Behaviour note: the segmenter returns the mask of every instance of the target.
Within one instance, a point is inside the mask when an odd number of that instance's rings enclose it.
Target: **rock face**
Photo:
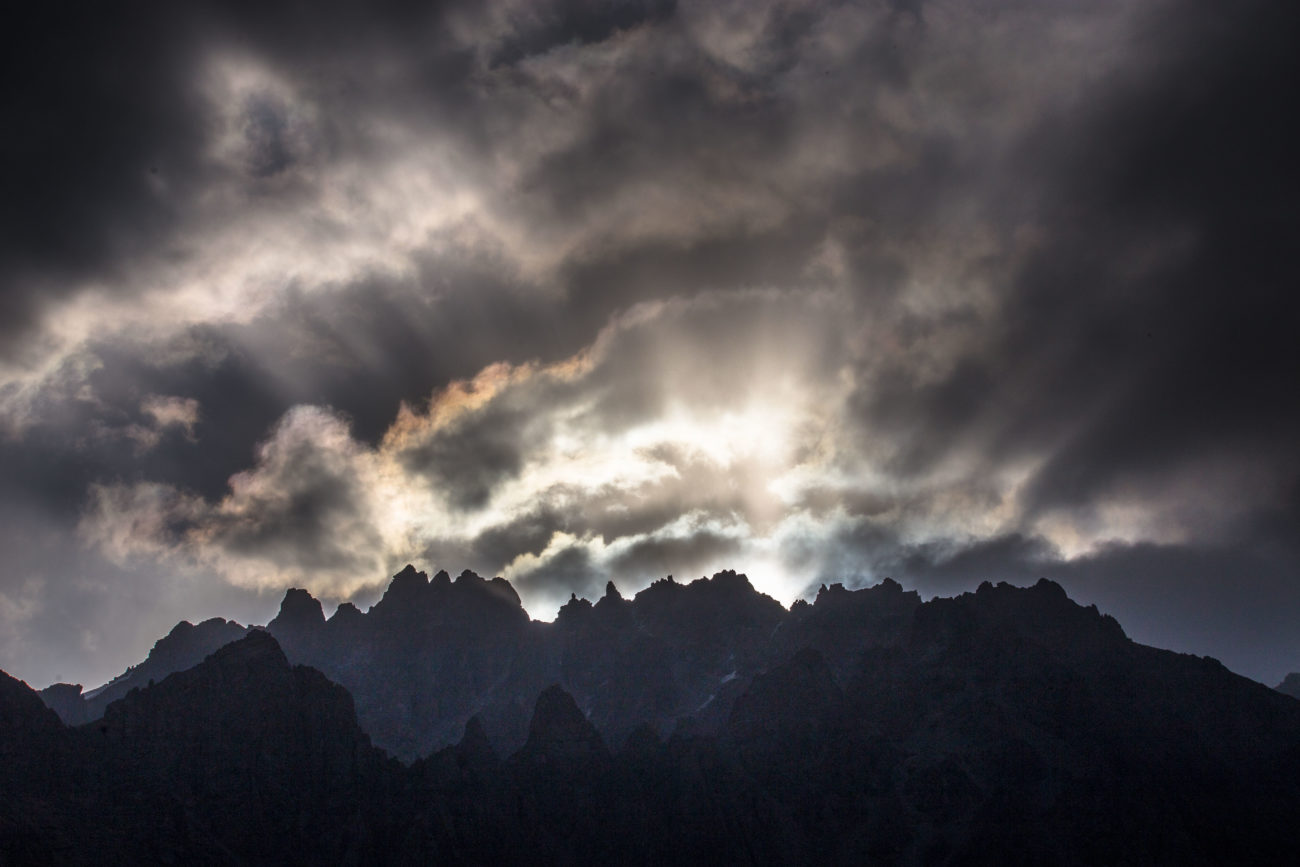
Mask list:
[[[618,651],[622,640],[662,642],[705,660],[668,660],[685,679],[744,658],[716,634],[736,629],[736,648],[765,628],[770,639],[753,643],[754,672],[727,680],[738,689],[726,712],[663,736],[647,721],[611,751],[594,722],[596,711],[559,684],[534,692],[520,750],[499,752],[479,716],[469,717],[458,741],[405,766],[369,745],[346,691],[309,667],[293,666],[270,633],[256,630],[189,669],[126,695],[95,722],[69,729],[24,684],[0,676],[0,863],[321,863],[1152,864],[1294,864],[1293,830],[1300,821],[1300,703],[1204,659],[1136,645],[1113,619],[1074,603],[1051,581],[1025,588],[985,584],[976,592],[915,605],[900,623],[867,605],[862,636],[832,607],[818,614],[851,648],[864,648],[853,663],[807,622],[819,605],[864,605],[835,589],[768,628],[766,602],[731,613],[707,611],[715,599],[749,599],[737,580],[660,589],[646,613],[611,592],[593,606],[576,604],[554,628],[561,668],[572,646]],[[410,607],[458,582],[408,576],[383,617],[418,619]],[[779,638],[801,629],[816,640],[787,653]],[[509,624],[511,599],[494,595],[503,605],[479,613]],[[370,616],[353,610],[344,622],[361,631]],[[897,603],[898,589],[869,590]],[[481,601],[485,588],[471,582],[465,590]]]

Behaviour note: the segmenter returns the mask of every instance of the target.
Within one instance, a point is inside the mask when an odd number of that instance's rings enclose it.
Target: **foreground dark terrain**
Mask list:
[[[12,677],[0,677],[0,863],[326,863],[1295,864],[1300,811],[1300,701],[1233,674],[1215,661],[1135,645],[1113,619],[1077,605],[1049,580],[1025,589],[984,584],[976,593],[924,603],[891,581],[857,592],[834,586],[788,611],[733,572],[686,584],[661,580],[629,601],[611,586],[596,604],[573,599],[552,625],[530,621],[507,582],[407,569],[367,614],[345,604],[327,621],[309,594],[292,590],[266,631],[220,621],[180,625],[138,666],[86,697],[73,685],[36,693]]]

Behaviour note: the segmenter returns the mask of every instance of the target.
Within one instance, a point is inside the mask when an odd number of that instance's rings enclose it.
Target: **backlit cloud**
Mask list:
[[[404,562],[510,576],[533,615],[548,618],[569,595],[734,567],[785,602],[826,580],[867,581],[887,574],[936,593],[1003,576],[1053,574],[1167,637],[1145,607],[1181,592],[1176,574],[1194,552],[1247,570],[1198,578],[1190,595],[1211,611],[1247,586],[1272,608],[1300,600],[1289,522],[1300,513],[1293,246],[1294,138],[1276,120],[1293,67],[1296,13],[1284,4],[929,2],[762,2],[331,4],[328,9],[270,3],[239,10],[179,4],[141,16],[108,9],[29,25],[9,80],[26,81],[0,154],[16,171],[0,225],[0,514],[18,516],[0,529],[0,605],[9,635],[0,667],[39,681],[55,676],[47,659],[117,671],[149,645],[97,656],[42,627],[56,616],[100,644],[109,640],[95,613],[105,598],[186,601],[269,613],[285,586],[363,601]],[[1280,627],[1239,662],[1264,676],[1290,651]],[[1201,652],[1235,652],[1229,628],[1207,630],[1218,644],[1183,643]]]

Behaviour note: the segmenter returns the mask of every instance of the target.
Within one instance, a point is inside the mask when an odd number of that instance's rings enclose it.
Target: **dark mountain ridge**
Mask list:
[[[408,762],[456,742],[474,716],[496,751],[508,755],[524,744],[533,699],[551,683],[563,686],[610,744],[618,747],[638,727],[649,725],[657,735],[717,733],[755,674],[807,647],[818,651],[837,683],[847,684],[865,651],[916,640],[925,630],[962,628],[937,613],[959,602],[940,598],[927,605],[889,579],[871,588],[822,587],[812,602],[798,600],[789,610],[753,589],[744,575],[729,571],[685,584],[666,578],[625,600],[611,581],[595,603],[573,597],[551,624],[530,620],[510,584],[502,578],[486,580],[467,570],[454,580],[444,571],[430,577],[408,565],[367,613],[346,602],[326,620],[320,602],[303,589],[288,590],[277,615],[267,626],[293,663],[311,665],[350,690],[363,728],[378,746]],[[108,704],[135,688],[196,664],[207,654],[247,632],[241,625],[214,618],[196,625],[182,622],[156,644],[146,660],[99,689],[81,695],[80,686],[59,684],[42,691],[42,697],[69,725],[100,718]],[[1019,630],[1048,645],[1064,636],[1084,647],[1124,636],[1115,620],[1073,605],[1056,612],[1019,610],[999,589],[986,584],[977,592],[993,617],[1019,619]],[[1042,585],[1065,599],[1064,591],[1048,581]]]
[[[805,644],[818,648],[841,677],[866,647],[897,642],[920,598],[889,580],[870,590],[849,591],[837,584],[789,610],[755,590],[743,574],[727,571],[684,584],[667,577],[625,600],[611,582],[599,601],[571,598],[551,624],[530,620],[510,582],[465,571],[453,580],[445,571],[429,576],[410,565],[395,576],[381,599],[365,613],[345,602],[327,620],[320,602],[303,589],[287,590],[278,614],[266,626],[292,662],[315,667],[353,694],[361,724],[379,746],[409,762],[458,740],[470,718],[477,716],[494,748],[508,755],[526,741],[532,704],[541,690],[556,682],[572,695],[609,743],[618,746],[638,726],[649,725],[662,737],[683,726],[699,733],[718,731],[736,697],[757,671]],[[245,626],[217,619],[194,626],[183,622],[157,643],[147,659],[103,687],[83,695],[77,685],[58,684],[42,691],[42,698],[70,725],[98,719],[110,703],[133,689],[193,665],[220,646],[246,634]]]
[[[578,696],[556,683],[535,692],[519,749],[499,750],[478,715],[469,717],[457,741],[404,766],[370,744],[347,692],[310,667],[293,665],[270,631],[254,630],[192,668],[128,693],[94,723],[65,727],[26,685],[0,677],[0,863],[335,863],[1142,864],[1294,863],[1293,830],[1300,819],[1300,703],[1202,658],[1136,645],[1112,618],[1075,604],[1051,581],[1024,588],[986,584],[974,593],[914,605],[899,623],[877,609],[899,603],[899,588],[827,592],[768,627],[768,604],[725,616],[709,609],[709,594],[735,592],[740,582],[728,575],[719,582],[656,588],[644,615],[658,641],[710,660],[678,668],[687,675],[737,663],[745,644],[694,633],[701,623],[769,638],[753,645],[753,667],[724,712],[664,735],[652,724],[637,725],[618,745],[604,737]],[[617,649],[639,606],[610,592],[594,606],[576,604],[551,627],[573,647]],[[887,632],[850,642],[856,661],[835,658],[856,619],[834,601],[862,606],[891,624]],[[304,594],[293,594],[310,636],[325,633]],[[506,607],[486,616],[529,634]],[[415,599],[443,583],[404,579]],[[462,592],[486,607],[485,588],[470,582]],[[475,637],[484,623],[459,626]]]
[[[172,673],[193,667],[219,648],[244,636],[248,629],[237,623],[219,618],[211,618],[196,625],[182,620],[165,636],[157,641],[144,661],[131,667],[107,684],[85,693],[80,684],[55,684],[41,691],[41,697],[66,723],[75,725],[100,718],[111,703],[123,697],[133,689],[146,686],[152,681],[160,680]]]
[[[290,590],[278,616],[267,625],[292,661],[314,666],[353,692],[362,724],[377,744],[408,761],[455,742],[470,718],[477,716],[493,746],[505,755],[524,745],[532,702],[549,684],[560,683],[611,745],[619,746],[636,727],[648,724],[662,737],[685,725],[700,733],[718,731],[736,697],[758,670],[811,641],[843,672],[866,647],[897,641],[919,597],[891,582],[867,591],[827,590],[813,603],[788,611],[775,600],[756,591],[745,576],[728,570],[684,585],[666,577],[626,600],[611,583],[596,604],[574,597],[560,609],[553,623],[530,621],[510,583],[465,572],[453,580],[443,571],[431,578],[409,566],[394,578],[384,597],[365,614],[348,605],[324,620],[318,603],[302,590]],[[836,619],[849,626],[836,632]]]

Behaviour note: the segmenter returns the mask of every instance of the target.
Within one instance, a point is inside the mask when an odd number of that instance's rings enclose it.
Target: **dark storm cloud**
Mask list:
[[[337,63],[345,79],[354,65],[381,47],[424,54],[423,62],[433,70],[449,68],[446,54],[458,51],[436,28],[438,4],[368,4],[343,2],[308,8],[281,4],[135,4],[69,8],[57,5],[32,5],[10,19],[3,54],[7,132],[0,140],[5,190],[0,202],[0,357],[10,359],[31,348],[28,340],[47,308],[91,284],[128,297],[139,290],[132,274],[138,263],[163,251],[185,256],[186,235],[231,214],[213,214],[203,198],[217,185],[255,192],[306,156],[305,149],[328,146],[346,124],[332,122],[318,131],[321,142],[305,142],[287,106],[272,93],[252,91],[235,107],[241,158],[231,167],[213,160],[211,145],[214,123],[205,93],[206,65],[219,52],[250,51],[276,58],[282,68],[309,81],[322,72],[322,64]],[[453,104],[458,81],[432,79],[419,89],[441,107]],[[363,103],[374,95],[335,88],[336,107],[347,116],[351,97]]]
[[[894,577],[948,593],[982,579],[1056,577],[1162,641],[1221,648],[1264,608],[1228,617],[1233,574],[1281,607],[1299,558],[1278,529],[1298,486],[1294,270],[1289,248],[1296,138],[1276,115],[1288,98],[1298,14],[1285,4],[785,3],[522,3],[220,4],[32,13],[10,36],[0,251],[0,501],[28,506],[49,537],[74,534],[99,548],[15,564],[0,580],[0,613],[16,623],[44,603],[88,606],[97,592],[55,592],[55,562],[133,593],[169,570],[272,591],[292,582],[340,597],[363,590],[417,554],[486,572],[507,570],[535,610],[619,576],[741,568],[787,599],[810,581]],[[1122,601],[1156,604],[1185,575],[1194,591],[1163,622]],[[1175,636],[1178,618],[1206,628]]]
[[[246,105],[244,130],[248,153],[248,170],[256,177],[267,177],[279,174],[291,166],[296,160],[289,121],[286,108],[269,97],[259,96],[250,99]]]
[[[192,107],[191,76],[198,37],[192,19],[177,5],[67,8],[42,4],[29,7],[9,20],[3,55],[6,131],[0,142],[5,181],[0,212],[0,336],[10,352],[43,306],[65,293],[77,278],[114,270],[119,262],[166,240],[180,217],[175,200],[156,194],[155,178],[184,186],[200,171],[194,160],[201,139],[200,118]]]
[[[489,528],[479,533],[472,543],[474,558],[490,564],[487,568],[495,571],[521,554],[539,554],[545,550],[556,533],[566,530],[568,526],[567,517],[557,508],[544,506],[529,511],[508,521]]]
[[[97,401],[92,411],[102,416],[122,408],[134,409],[145,394],[177,394],[196,401],[200,411],[191,440],[171,438],[149,453],[114,462],[118,473],[130,477],[172,480],[182,487],[211,495],[224,490],[231,475],[247,467],[254,455],[254,446],[289,407],[275,389],[261,362],[216,330],[199,328],[179,336],[170,346],[140,348],[125,344],[99,345],[93,348],[102,365],[87,378]],[[126,444],[119,439],[106,439],[91,451],[112,447],[120,453]],[[159,358],[174,355],[177,361],[160,363]],[[195,355],[195,344],[202,345]]]
[[[466,249],[426,262],[414,281],[369,274],[326,293],[289,292],[281,302],[248,323],[213,328],[209,337],[221,346],[221,362],[203,370],[191,362],[183,375],[195,384],[200,402],[265,397],[274,402],[275,414],[256,413],[260,429],[242,437],[245,444],[263,435],[274,419],[294,404],[333,405],[349,414],[358,437],[371,442],[379,439],[392,421],[398,404],[425,402],[432,391],[452,380],[470,378],[493,362],[523,363],[534,358],[570,354],[576,347],[577,337],[504,266]],[[203,378],[220,374],[225,382],[208,385]],[[152,376],[170,377],[173,369],[164,367]],[[141,358],[135,366],[148,366],[149,358]]]
[[[563,598],[568,592],[591,599],[607,579],[592,559],[587,547],[574,545],[561,549],[517,572],[514,581],[521,593],[553,598]]]
[[[540,555],[558,534],[613,543],[623,539],[638,539],[610,562],[623,575],[662,577],[673,570],[693,571],[695,560],[736,550],[738,542],[706,529],[689,536],[671,535],[654,538],[683,514],[694,514],[699,520],[724,519],[745,510],[745,501],[735,493],[719,495],[719,488],[728,482],[719,471],[700,460],[694,464],[698,474],[670,477],[638,487],[631,492],[614,489],[590,491],[571,486],[560,486],[537,494],[538,507],[480,532],[473,541],[472,556],[488,570],[499,570],[520,555]]]
[[[557,427],[553,415],[575,408],[584,427],[616,436],[661,417],[668,403],[685,400],[719,409],[741,408],[768,376],[782,375],[816,379],[832,375],[838,356],[833,309],[813,310],[807,298],[743,293],[672,308],[648,322],[620,329],[588,372],[575,380],[530,377],[504,386],[485,404],[398,445],[394,453],[408,471],[421,476],[457,508],[482,508],[501,484],[517,478],[535,453],[549,445]],[[761,492],[761,473],[739,473],[691,450],[666,444],[649,449],[643,458],[663,464],[672,473],[638,487],[633,503],[622,489],[573,492],[562,485],[535,493],[540,503],[563,497],[570,530],[596,534],[607,541],[656,529],[684,513],[696,511],[720,515],[742,513],[757,521],[753,503],[771,498]],[[718,363],[720,349],[725,349],[727,363]],[[748,475],[749,482],[738,484],[735,477]]]
[[[1300,407],[1291,399],[1300,353],[1291,325],[1300,318],[1290,216],[1300,187],[1293,159],[1300,137],[1277,118],[1277,106],[1288,97],[1285,83],[1300,71],[1291,41],[1300,31],[1300,13],[1279,4],[1247,4],[1229,17],[1209,11],[1161,23],[1181,50],[1141,86],[1117,97],[1097,114],[1093,147],[1069,154],[1062,194],[1076,213],[1026,276],[1019,309],[1047,313],[1019,327],[1051,335],[1078,327],[1091,337],[1092,352],[1064,360],[1068,369],[1128,383],[1109,411],[1083,430],[1045,469],[1034,490],[1039,501],[1078,503],[1124,477],[1165,476],[1218,452],[1236,453],[1245,459],[1279,461],[1277,469],[1291,477],[1300,470],[1291,447],[1300,433]],[[1115,260],[1121,265],[1083,270],[1099,291],[1063,275],[1047,262],[1073,262]],[[1066,387],[1083,392],[1077,373]],[[1140,271],[1144,255],[1157,261]]]
[[[196,326],[165,340],[142,345],[104,340],[89,345],[96,365],[85,377],[93,396],[53,396],[37,415],[44,420],[19,440],[0,441],[14,471],[8,481],[34,497],[55,499],[65,508],[76,509],[84,498],[87,478],[164,479],[208,497],[221,496],[231,475],[249,466],[256,445],[290,407],[306,404],[344,408],[359,439],[376,442],[391,423],[399,403],[422,403],[436,386],[470,376],[497,360],[520,362],[573,349],[578,337],[502,268],[468,253],[461,257],[444,256],[429,266],[428,281],[458,289],[422,299],[412,285],[370,276],[323,296],[297,293],[249,323]],[[148,394],[183,394],[203,408],[191,441],[171,435],[146,454],[138,454],[126,430],[141,421],[139,403]],[[502,438],[516,436],[513,421],[499,419],[491,424]],[[479,472],[472,460],[462,469],[467,479]]]
[[[1027,507],[1084,506],[1101,496],[1156,490],[1207,462],[1268,463],[1291,479],[1299,470],[1291,445],[1300,431],[1300,411],[1289,395],[1300,360],[1291,325],[1298,317],[1288,216],[1298,190],[1290,156],[1300,142],[1275,114],[1297,69],[1291,43],[1300,17],[1288,6],[1255,3],[1226,12],[1167,10],[1149,16],[1131,63],[1145,73],[1106,80],[1077,117],[1051,119],[1019,148],[1033,185],[1036,243],[1002,308],[1000,324],[941,380],[918,384],[909,369],[879,369],[862,395],[869,427],[907,436],[900,454],[903,469],[924,465],[974,437],[985,438],[996,454],[1047,454],[1049,459],[1026,492]]]
[[[702,457],[660,454],[677,472],[629,490],[614,488],[588,490],[575,486],[559,486],[537,493],[538,507],[480,532],[473,542],[471,555],[486,569],[497,571],[520,555],[541,555],[559,533],[608,545],[634,539],[603,566],[619,575],[647,583],[650,578],[676,571],[687,574],[697,571],[697,565],[740,550],[741,541],[710,529],[691,530],[671,526],[683,515],[693,515],[696,522],[731,522],[739,517],[760,526],[766,518],[755,506],[764,499],[761,493],[739,489],[733,484],[735,474]]]
[[[574,317],[580,319],[588,329],[596,329],[614,313],[634,303],[670,295],[690,296],[712,291],[759,286],[788,285],[799,282],[800,274],[824,237],[825,226],[819,219],[804,225],[783,225],[778,229],[750,232],[743,227],[687,242],[649,241],[624,249],[602,249],[568,263],[561,279],[570,288],[568,301]]]
[[[648,0],[644,2],[623,2],[619,0],[604,0],[600,2],[585,2],[581,0],[553,0],[549,2],[523,4],[515,8],[514,31],[507,35],[493,53],[491,65],[510,65],[528,56],[543,53],[550,49],[576,42],[584,44],[603,41],[619,31],[669,18],[676,4],[674,0]]]
[[[528,416],[521,412],[503,408],[495,408],[489,411],[474,414],[464,421],[438,431],[414,447],[401,451],[400,460],[408,470],[425,478],[456,508],[472,509],[484,506],[499,483],[516,477],[523,468],[527,448]]]
[[[94,484],[78,529],[80,540],[121,565],[140,560],[159,560],[182,569],[200,568],[218,573],[236,585],[253,588],[278,587],[281,578],[291,575],[297,583],[309,583],[330,596],[357,591],[374,582],[357,578],[385,573],[392,551],[379,520],[386,504],[375,500],[381,491],[373,456],[351,438],[346,419],[319,407],[297,407],[286,414],[258,447],[254,466],[231,477],[223,497],[211,500],[175,486],[153,482]]]
[[[610,566],[613,576],[630,578],[639,585],[672,573],[691,575],[707,568],[712,564],[738,554],[744,546],[739,539],[703,529],[687,536],[642,539],[634,543],[611,560]]]
[[[332,437],[335,419],[298,411],[284,421],[260,454],[261,475],[234,479],[234,507],[207,517],[200,532],[231,555],[269,561],[269,565],[295,561],[307,571],[321,569],[350,571],[366,567],[369,555],[362,553],[379,547],[382,539],[365,524],[364,502],[367,485],[340,451],[323,448],[319,439]]]

